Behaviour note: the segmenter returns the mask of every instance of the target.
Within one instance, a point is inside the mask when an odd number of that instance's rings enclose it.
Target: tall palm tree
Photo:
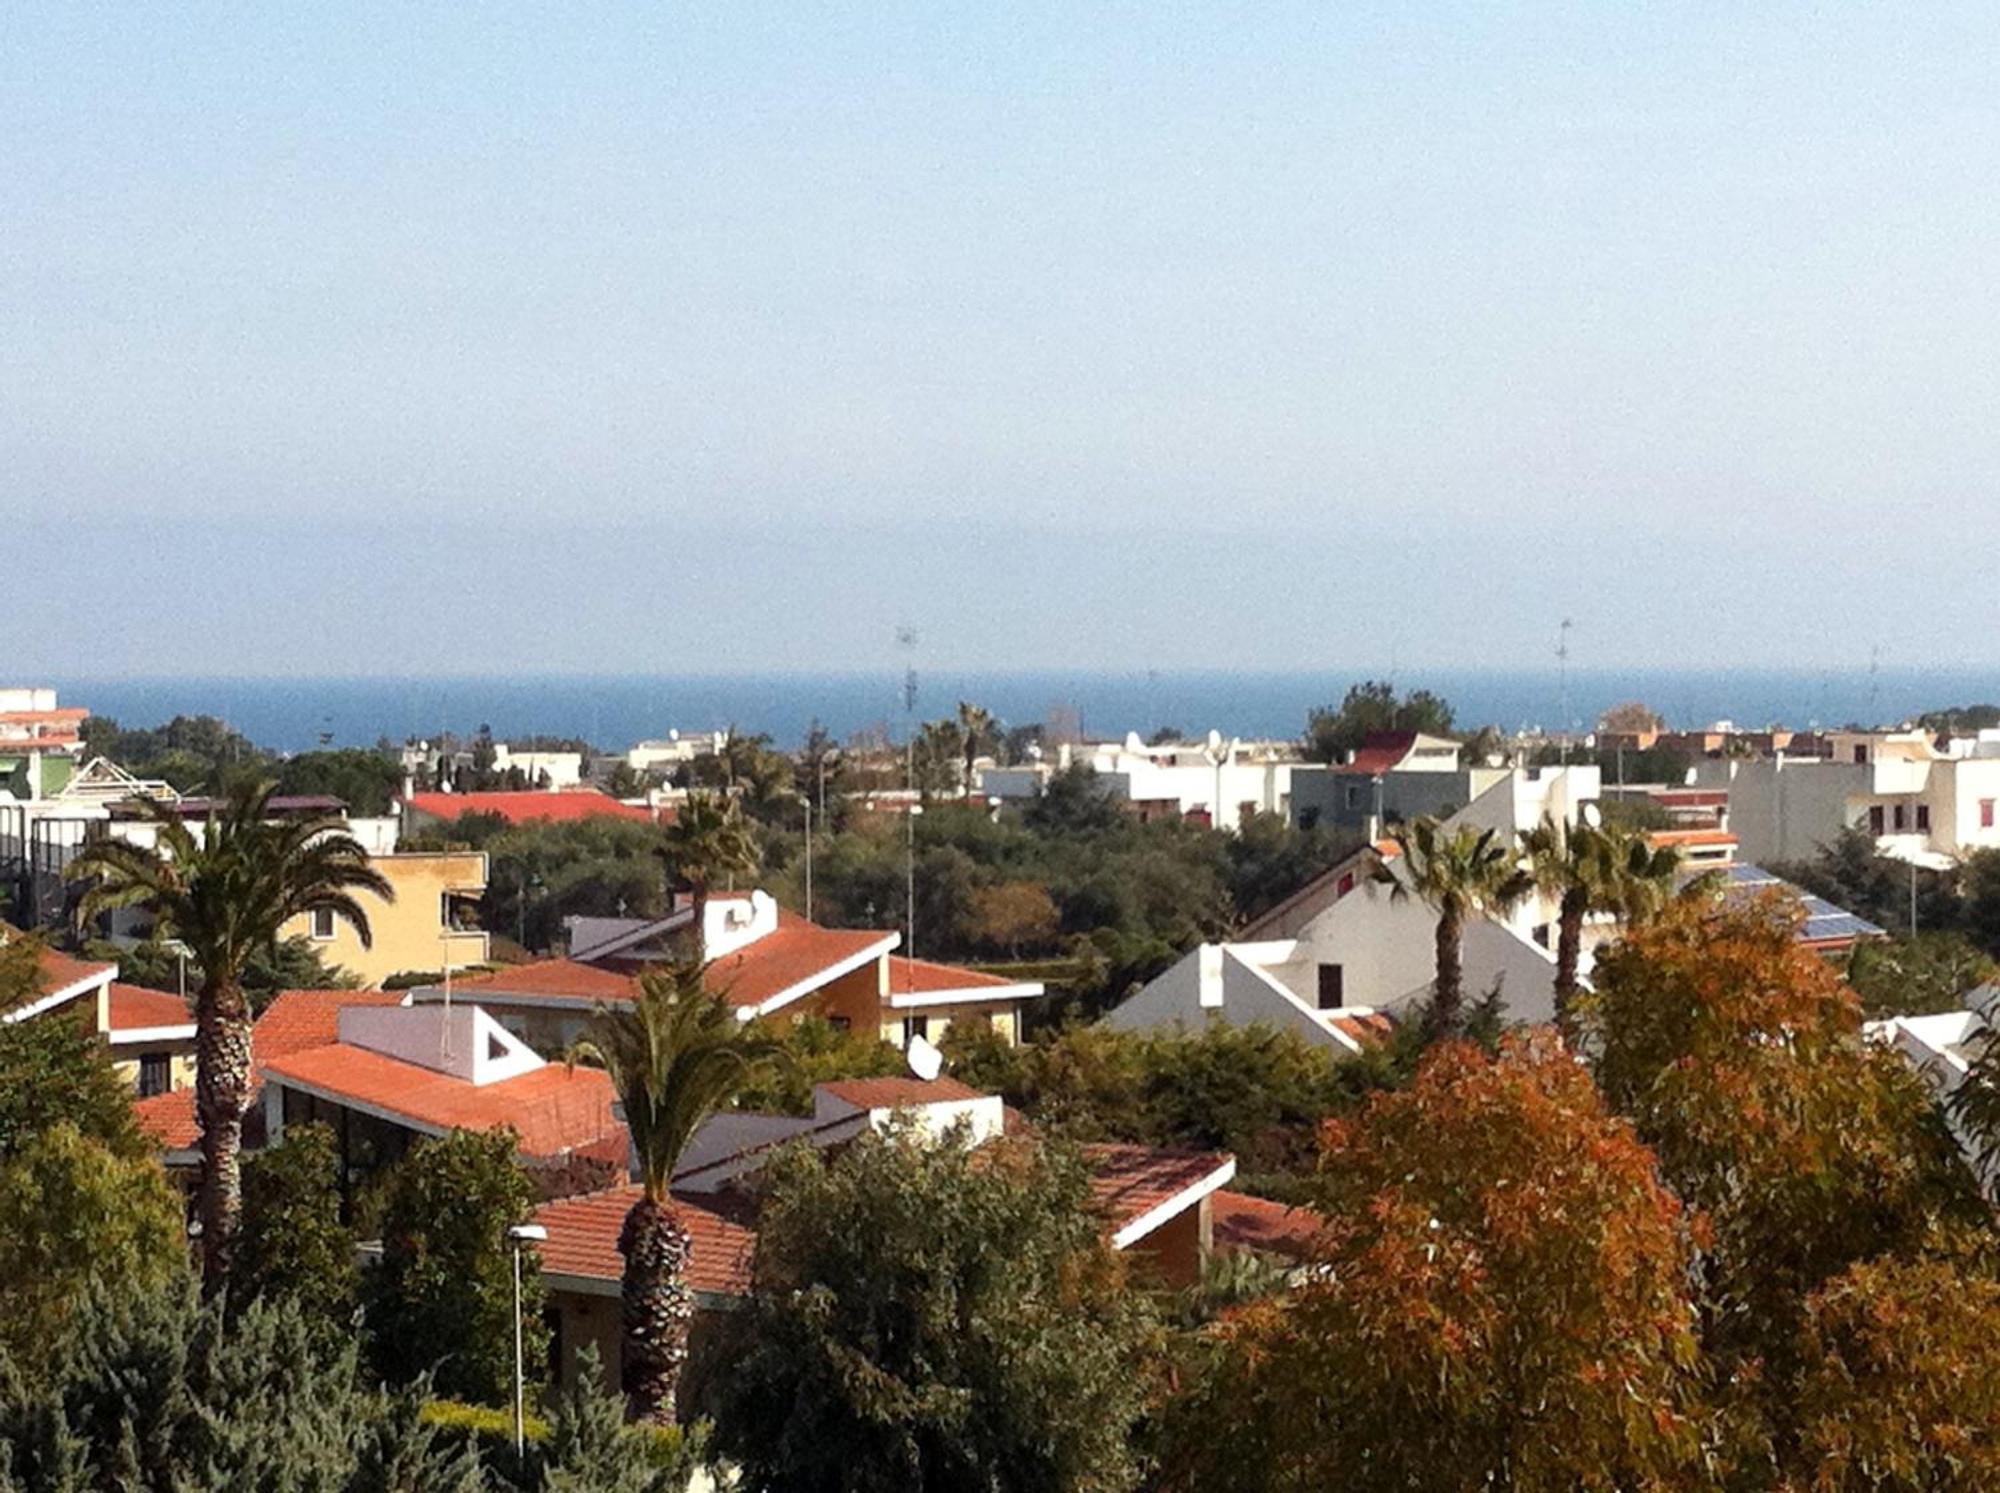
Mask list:
[[[679,807],[675,819],[664,827],[661,850],[670,878],[689,889],[693,913],[689,941],[692,959],[698,966],[705,961],[705,916],[711,890],[717,881],[756,872],[759,862],[755,839],[734,802],[721,795],[693,791]]]
[[[1609,914],[1625,922],[1641,921],[1657,913],[1672,896],[1681,858],[1675,849],[1654,847],[1643,833],[1628,828],[1559,821],[1548,815],[1522,839],[1536,884],[1558,901],[1554,1002],[1557,1022],[1566,1025],[1577,993],[1582,925],[1591,913]]]
[[[974,786],[976,760],[981,753],[991,748],[997,735],[998,723],[990,712],[977,704],[961,701],[957,709],[957,724],[960,731],[964,762],[963,773],[963,788],[969,798]]]
[[[241,1211],[239,1149],[251,1082],[251,1014],[241,980],[251,956],[273,946],[287,921],[322,910],[351,925],[365,947],[373,941],[368,918],[354,894],[365,890],[389,902],[395,894],[338,815],[273,820],[269,809],[274,783],[245,781],[209,814],[198,837],[178,812],[148,797],[136,801],[141,821],[155,830],[152,846],[106,837],[92,842],[71,863],[67,875],[86,885],[76,911],[81,924],[115,908],[142,907],[152,912],[158,931],[186,943],[202,975],[196,998],[196,1106],[203,1158],[198,1200],[204,1285],[214,1291],[226,1278]]]
[[[632,1417],[661,1423],[672,1421],[678,1381],[686,1360],[693,1301],[685,1279],[693,1244],[670,1199],[670,1181],[693,1135],[710,1116],[730,1102],[749,1080],[784,1056],[780,1042],[755,1025],[740,1022],[730,1002],[704,989],[705,969],[686,958],[645,974],[630,1005],[598,1009],[588,1032],[571,1048],[570,1061],[595,1061],[606,1070],[621,1100],[642,1190],[622,1224],[618,1248],[626,1261],[622,1281],[623,1374]]]
[[[1436,912],[1434,993],[1430,1021],[1436,1036],[1459,1035],[1464,1025],[1462,946],[1466,919],[1480,915],[1503,915],[1519,904],[1535,883],[1521,867],[1515,845],[1496,830],[1464,825],[1448,828],[1432,817],[1421,817],[1390,834],[1400,853],[1395,864],[1383,863],[1376,878],[1388,886],[1393,901],[1417,898]]]

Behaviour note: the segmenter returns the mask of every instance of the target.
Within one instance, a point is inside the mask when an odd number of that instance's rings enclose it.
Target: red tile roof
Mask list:
[[[1233,1160],[1225,1153],[1184,1151],[1114,1143],[1098,1143],[1081,1147],[1091,1168],[1093,1200],[1106,1216],[1114,1233],[1132,1225],[1156,1209],[1209,1179]]]
[[[198,1145],[200,1130],[195,1111],[195,1097],[193,1088],[183,1088],[135,1100],[133,1108],[141,1131],[162,1150],[189,1150]]]
[[[480,1085],[353,1046],[335,1044],[292,1053],[263,1063],[265,1080],[306,1087],[336,1101],[358,1105],[402,1119],[418,1129],[484,1131],[511,1125],[520,1135],[520,1151],[531,1156],[557,1156],[600,1139],[620,1124],[611,1114],[616,1092],[602,1070],[553,1063],[510,1079]]]
[[[1329,1018],[1330,1024],[1346,1036],[1365,1047],[1377,1046],[1385,1042],[1394,1034],[1396,1027],[1393,1019],[1383,1013],[1373,1013],[1365,1015],[1338,1015]]]
[[[824,982],[832,968],[896,937],[878,930],[834,930],[802,920],[781,920],[778,929],[735,952],[716,959],[710,966],[709,985],[739,1006],[758,1006],[802,984]]]
[[[1402,732],[1387,732],[1367,734],[1351,761],[1333,768],[1337,773],[1375,775],[1393,770],[1410,753],[1416,742],[1416,733]]]
[[[258,1018],[253,1029],[253,1057],[258,1066],[293,1053],[333,1044],[337,1039],[338,1012],[346,1006],[391,1006],[401,1004],[402,995],[394,992],[339,990],[289,990],[280,992]]]
[[[652,824],[654,815],[643,807],[623,803],[593,788],[554,791],[534,790],[455,793],[422,792],[406,795],[401,801],[407,808],[448,822],[471,813],[497,815],[512,825],[540,821],[575,821],[597,817],[614,817]]]
[[[552,958],[494,970],[453,980],[454,991],[467,990],[475,997],[481,992],[541,996],[590,1002],[627,998],[633,993],[636,977],[622,972],[563,958]]]
[[[816,1088],[857,1109],[874,1110],[942,1103],[960,1102],[987,1097],[954,1078],[946,1077],[926,1081],[911,1077],[880,1077],[846,1080],[820,1084]]]
[[[39,951],[38,959],[43,985],[39,998],[45,998],[88,980],[99,980],[116,974],[117,964],[83,961],[57,951],[44,948]]]
[[[616,1246],[625,1216],[643,1189],[633,1185],[551,1201],[539,1207],[535,1220],[549,1231],[549,1239],[538,1247],[545,1273],[616,1282],[622,1278],[623,1260]],[[686,1278],[694,1291],[736,1296],[748,1293],[756,1236],[754,1231],[689,1198],[677,1196],[672,1201],[693,1242]]]
[[[928,993],[1010,987],[1020,982],[974,970],[893,955],[889,959],[889,990],[894,994]]]
[[[1240,1250],[1279,1255],[1295,1259],[1305,1257],[1321,1227],[1321,1219],[1310,1211],[1232,1191],[1218,1190],[1211,1197],[1211,1216],[1214,1246],[1219,1250]]]
[[[194,1018],[188,1006],[175,994],[114,982],[109,986],[109,1027],[112,1032],[191,1026]]]

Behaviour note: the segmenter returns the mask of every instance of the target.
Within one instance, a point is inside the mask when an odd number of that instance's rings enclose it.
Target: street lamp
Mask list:
[[[548,1229],[535,1223],[508,1227],[507,1237],[512,1247],[512,1268],[514,1315],[514,1440],[517,1460],[524,1454],[524,1360],[522,1315],[521,1254],[523,1245],[545,1243],[548,1237]]]
[[[800,794],[799,799],[804,808],[805,826],[804,854],[805,858],[804,906],[804,918],[810,923],[813,913],[813,802],[808,794]]]

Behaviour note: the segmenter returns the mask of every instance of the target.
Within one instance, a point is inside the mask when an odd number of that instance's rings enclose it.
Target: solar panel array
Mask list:
[[[1805,942],[1843,941],[1884,936],[1885,930],[1869,921],[1801,889],[1758,866],[1745,863],[1734,863],[1720,869],[1730,883],[1724,895],[1733,900],[1750,898],[1774,889],[1784,891],[1802,904],[1807,915],[1798,935]]]

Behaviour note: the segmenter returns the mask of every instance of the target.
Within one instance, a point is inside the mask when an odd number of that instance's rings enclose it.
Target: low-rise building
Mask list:
[[[394,896],[386,900],[370,890],[356,891],[355,900],[367,917],[371,938],[365,946],[356,928],[327,909],[299,915],[281,928],[281,938],[304,937],[324,961],[375,987],[396,975],[453,972],[483,965],[489,960],[489,934],[477,927],[477,902],[486,889],[488,861],[484,851],[404,852],[369,856],[369,866],[387,880]]]
[[[38,950],[40,994],[23,1004],[0,1014],[0,1025],[55,1015],[81,1018],[106,1041],[114,1068],[141,1099],[187,1088],[194,1082],[195,1024],[187,1003],[181,996],[118,982],[116,964],[81,960],[52,950]]]
[[[1059,745],[1054,756],[1013,767],[984,766],[977,770],[977,790],[990,803],[1026,802],[1039,795],[1052,775],[1082,764],[1094,771],[1099,789],[1143,817],[1176,817],[1234,832],[1252,813],[1290,814],[1291,776],[1299,764],[1296,745],[1290,742],[1244,741],[1211,732],[1205,741],[1147,744],[1135,733],[1120,741]]]
[[[492,815],[511,825],[609,818],[650,824],[656,822],[656,813],[645,807],[622,802],[594,788],[583,787],[560,790],[536,789],[456,792],[414,791],[403,794],[398,801],[405,833],[448,826],[467,814]]]
[[[0,791],[19,801],[36,801],[60,794],[82,761],[82,729],[90,714],[85,708],[60,706],[55,689],[42,687],[0,687]]]

